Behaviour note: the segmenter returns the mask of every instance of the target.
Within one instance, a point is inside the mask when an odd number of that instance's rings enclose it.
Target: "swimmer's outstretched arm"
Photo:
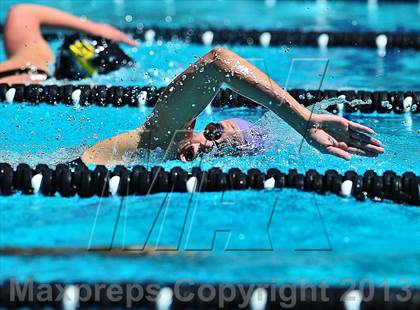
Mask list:
[[[196,118],[203,110],[218,92],[221,84],[226,83],[238,93],[268,108],[284,120],[307,140],[314,147],[324,153],[328,153],[346,159],[350,159],[349,153],[370,156],[374,156],[384,151],[379,141],[370,137],[368,134],[374,134],[373,130],[367,127],[335,115],[311,115],[310,111],[300,104],[289,94],[263,72],[236,54],[224,48],[215,48],[192,65],[171,82],[160,97],[152,115],[145,124],[144,129],[148,130],[154,139],[140,139],[140,146],[167,148],[171,142],[174,131],[181,129],[194,129],[188,127],[188,122]],[[146,145],[144,141],[151,141],[153,145]]]
[[[222,83],[226,83],[238,93],[266,107],[283,119],[306,139],[313,146],[322,152],[338,156],[345,159],[350,159],[349,152],[369,156],[374,156],[384,151],[380,142],[366,135],[374,133],[372,129],[337,116],[331,115],[311,115],[310,111],[300,104],[284,90],[260,70],[239,56],[224,48],[215,48],[205,55],[179,75],[168,85],[159,98],[153,112],[144,125],[135,130],[116,136],[100,142],[89,149],[83,154],[82,159],[85,163],[110,164],[120,163],[123,159],[123,155],[134,152],[138,147],[153,149],[157,147],[164,149],[170,149],[169,152],[176,152],[180,142],[191,137],[191,132],[194,128],[196,118],[212,100],[219,90]],[[173,137],[177,130],[187,131],[187,134],[182,132]]]
[[[9,60],[0,64],[0,71],[2,71],[19,68],[22,66],[27,67],[27,63],[35,66],[48,72],[48,65],[54,58],[48,44],[42,36],[41,31],[41,26],[50,26],[66,28],[77,30],[93,35],[95,35],[132,45],[137,44],[130,37],[117,29],[109,25],[97,23],[68,14],[62,11],[44,6],[28,4],[14,5],[9,11],[4,28],[4,41],[5,47]]]

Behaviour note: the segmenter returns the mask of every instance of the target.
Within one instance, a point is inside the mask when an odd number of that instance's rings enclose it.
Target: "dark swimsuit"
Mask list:
[[[36,69],[36,70],[29,68],[19,69],[21,68],[17,68],[15,69],[8,70],[1,72],[0,73],[0,78],[4,78],[17,75],[26,74],[34,75],[38,74],[45,75],[48,80],[49,76],[47,72],[41,69]]]

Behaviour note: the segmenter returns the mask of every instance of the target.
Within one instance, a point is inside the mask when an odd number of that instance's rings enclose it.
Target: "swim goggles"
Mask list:
[[[222,137],[223,131],[222,125],[219,123],[214,123],[210,122],[205,128],[203,134],[206,139],[215,143],[218,140]]]
[[[205,128],[203,134],[206,139],[206,140],[211,141],[218,149],[219,147],[217,140],[218,140],[222,137],[223,131],[222,125],[220,123],[216,123],[210,122]],[[194,147],[190,144],[181,149],[180,154],[184,155],[186,161],[192,161],[199,155],[210,152],[207,149],[200,145],[199,149],[198,149],[197,153],[195,152]]]

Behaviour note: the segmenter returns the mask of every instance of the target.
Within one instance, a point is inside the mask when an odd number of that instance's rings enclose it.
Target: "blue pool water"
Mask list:
[[[408,284],[419,287],[418,261],[419,213],[418,209],[391,204],[367,202],[359,203],[334,196],[323,197],[291,190],[282,190],[271,192],[226,192],[222,201],[220,193],[208,193],[195,196],[187,219],[185,232],[180,239],[181,229],[188,205],[189,194],[173,194],[153,229],[152,225],[165,194],[159,194],[148,197],[129,197],[124,200],[113,245],[117,247],[144,244],[148,233],[152,230],[148,245],[162,249],[177,246],[181,240],[180,250],[174,254],[163,252],[154,256],[121,258],[86,255],[69,257],[1,257],[2,277],[15,276],[21,279],[31,276],[42,281],[61,280],[70,282],[77,280],[97,281],[150,280],[164,282],[189,279],[195,282],[287,282],[298,283],[303,279],[307,282],[317,283],[324,281],[331,285],[344,285],[346,277],[357,281],[365,279],[379,285],[387,281],[392,285]],[[0,198],[2,244],[24,246],[77,246],[86,247],[92,238],[92,245],[110,246],[117,215],[121,202],[120,198],[67,199],[18,196],[14,198]],[[227,233],[217,235],[215,244],[216,250],[205,252],[210,246],[213,231],[229,229],[231,234],[227,252],[222,250],[228,240]],[[276,198],[278,199],[268,231],[265,229]],[[99,214],[94,230],[93,225],[99,205]],[[317,205],[326,228],[324,233]],[[316,249],[313,251],[296,251],[296,249]],[[273,244],[270,249],[269,236]]]
[[[148,26],[157,24],[169,27],[189,26],[194,25],[198,26],[255,28],[259,29],[276,28],[324,31],[332,30],[337,31],[420,31],[420,25],[419,21],[420,12],[418,3],[380,2],[378,6],[368,6],[366,1],[358,1],[298,0],[292,1],[276,0],[247,0],[245,6],[241,1],[233,0],[202,0],[198,1],[182,0],[142,0],[141,4],[135,0],[86,1],[82,0],[64,0],[53,2],[46,0],[39,0],[35,1],[27,1],[56,7],[71,12],[80,16],[94,17],[97,21],[108,22],[124,27],[128,26],[134,27],[140,24]],[[3,20],[7,13],[7,8],[14,4],[22,2],[18,0],[3,0],[0,15],[0,20]],[[259,22],[254,22],[257,18]]]
[[[274,146],[269,146],[265,153],[253,156],[231,157],[214,157],[209,155],[184,164],[177,160],[162,162],[162,157],[155,153],[156,157],[148,162],[144,159],[136,158],[128,164],[141,164],[149,166],[162,165],[169,169],[176,165],[187,169],[200,164],[207,169],[213,166],[220,166],[226,171],[232,167],[238,167],[244,170],[254,167],[266,170],[272,166],[284,170],[295,167],[301,171],[312,168],[322,171],[332,168],[343,172],[351,169],[361,173],[372,168],[381,173],[387,170],[393,170],[400,173],[410,170],[420,174],[420,166],[416,157],[420,149],[419,141],[420,117],[416,115],[409,116],[395,115],[347,115],[348,118],[374,128],[377,133],[377,138],[383,142],[386,152],[377,158],[368,158],[356,156],[348,162],[334,157],[322,154],[305,144],[300,153],[299,148],[301,137],[271,113],[266,113],[264,109],[254,109],[239,108],[226,110],[216,109],[211,116],[204,112],[198,119],[197,130],[203,129],[207,123],[233,117],[240,117],[261,123],[274,134],[270,135],[274,142]],[[4,161],[16,164],[23,162],[34,164],[41,162],[55,165],[78,157],[87,147],[103,139],[137,127],[144,122],[151,109],[138,110],[131,108],[101,108],[97,107],[77,108],[60,105],[53,108],[46,105],[35,107],[24,105],[2,105],[0,109],[1,113],[9,122],[0,122],[0,136],[3,142],[0,148],[0,162]]]
[[[162,248],[181,246],[176,255],[160,254],[127,258],[105,257],[98,255],[76,255],[69,257],[0,257],[1,279],[13,276],[22,279],[32,277],[40,281],[97,281],[152,280],[161,282],[174,281],[182,278],[194,281],[229,282],[313,282],[325,281],[331,285],[346,285],[345,279],[368,280],[380,285],[387,281],[392,285],[401,286],[407,284],[420,287],[419,255],[420,251],[420,209],[387,202],[377,203],[371,201],[359,202],[330,195],[322,196],[287,189],[271,191],[251,191],[195,194],[155,194],[147,197],[68,199],[58,197],[26,196],[0,197],[0,241],[2,246],[33,247],[37,246],[58,247],[116,246],[144,245],[150,232],[147,246]],[[377,158],[364,158],[356,156],[349,162],[319,153],[306,145],[298,152],[300,138],[266,110],[240,109],[214,110],[212,114],[203,113],[198,120],[198,129],[203,128],[207,122],[229,117],[243,117],[253,121],[259,121],[273,132],[274,146],[263,154],[254,156],[214,158],[207,156],[200,162],[182,163],[175,161],[161,162],[157,156],[149,163],[139,158],[128,164],[163,165],[167,170],[177,165],[187,169],[199,164],[206,169],[216,165],[227,171],[230,167],[267,169],[275,166],[284,171],[294,167],[302,172],[313,167],[321,172],[333,168],[341,172],[351,169],[361,173],[371,168],[380,173],[390,169],[400,173],[410,170],[420,174],[419,153],[420,115],[405,115],[354,114],[345,116],[374,128],[387,151]],[[0,104],[0,162],[9,162],[15,165],[21,162],[56,164],[76,157],[88,146],[99,140],[136,127],[144,121],[151,109],[80,107],[15,104]],[[390,50],[385,57],[380,57],[372,49],[333,48],[323,51],[313,48],[280,47],[275,48],[231,47],[265,71],[280,84],[292,88],[317,88],[326,58],[330,61],[323,88],[345,88],[419,90],[420,52]],[[350,18],[358,21],[356,26],[348,26],[349,16],[342,17],[336,12],[344,7],[342,2],[329,3],[324,22],[314,19],[313,11],[320,8],[312,1],[304,4],[310,13],[297,8],[297,1],[284,7],[285,11],[269,9],[260,2],[249,2],[251,7],[267,14],[259,26],[306,27],[310,29],[369,30],[418,30],[416,5],[381,4],[376,11],[362,10],[363,3],[353,2],[348,11]],[[135,70],[123,70],[105,77],[95,77],[81,83],[100,83],[112,85],[165,85],[186,66],[207,51],[207,47],[176,42],[143,44],[138,49],[124,47],[137,63]],[[174,16],[169,26],[183,25],[189,16],[197,16],[196,10],[211,6],[207,1],[191,2],[192,10],[182,13],[187,1],[144,2],[142,14],[136,1],[92,1],[86,6],[77,5],[77,1],[61,1],[57,6],[89,15],[118,24],[126,14],[131,13],[134,21],[161,25],[165,16]],[[203,23],[213,25],[223,21],[229,26],[246,26],[239,19],[226,13],[215,14],[212,6],[212,14],[204,15]],[[207,252],[215,230],[230,230],[232,234],[216,234],[215,250]],[[114,5],[115,19],[99,11],[104,4]],[[232,11],[233,2],[219,1],[220,7]],[[164,200],[166,201],[156,223],[152,225]],[[397,19],[395,12],[408,16],[406,20]],[[289,67],[296,58],[289,80]],[[51,42],[55,50],[60,42]],[[300,26],[299,18],[308,23]],[[280,16],[296,16],[284,20]],[[4,51],[0,51],[0,59],[4,59]],[[183,220],[187,222],[181,235]]]
[[[384,57],[379,57],[375,49],[353,48],[330,48],[325,50],[309,47],[293,47],[287,46],[266,48],[225,45],[229,48],[256,65],[278,83],[288,89],[295,88],[318,89],[324,69],[328,61],[327,71],[322,85],[323,89],[409,90],[420,90],[420,81],[418,77],[420,65],[420,53],[412,50],[389,50]],[[79,83],[97,83],[117,85],[150,85],[165,86],[177,75],[181,73],[188,65],[209,51],[210,47],[179,42],[171,42],[166,44],[159,42],[157,43],[141,43],[139,47],[130,47],[124,46],[124,50],[136,60],[136,66],[132,69],[123,69],[105,76],[97,76],[91,79],[83,80]],[[61,41],[55,41],[50,43],[54,51],[58,49]],[[45,82],[53,85],[61,82],[52,79]],[[0,60],[5,58],[5,51],[0,48]]]

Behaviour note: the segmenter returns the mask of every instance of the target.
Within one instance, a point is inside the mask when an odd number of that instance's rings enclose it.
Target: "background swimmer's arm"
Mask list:
[[[50,26],[67,28],[81,31],[93,35],[101,36],[119,42],[123,42],[132,45],[137,44],[128,35],[109,25],[105,24],[95,23],[95,22],[77,17],[59,10],[40,5],[23,4],[12,7],[9,11],[4,31],[6,52],[10,56],[26,46],[37,47],[38,44],[40,49],[45,49],[45,54],[51,55],[48,45],[42,37],[40,29],[41,26]]]
[[[48,64],[52,61],[54,57],[47,43],[42,36],[41,31],[41,26],[53,26],[73,29],[114,40],[118,42],[123,42],[132,45],[137,44],[130,37],[117,29],[109,25],[96,23],[88,20],[85,20],[58,10],[43,6],[27,4],[20,4],[12,7],[9,11],[4,28],[4,43],[7,54],[10,59],[6,62],[0,64],[0,71],[11,69],[18,68],[29,63],[48,72]]]

